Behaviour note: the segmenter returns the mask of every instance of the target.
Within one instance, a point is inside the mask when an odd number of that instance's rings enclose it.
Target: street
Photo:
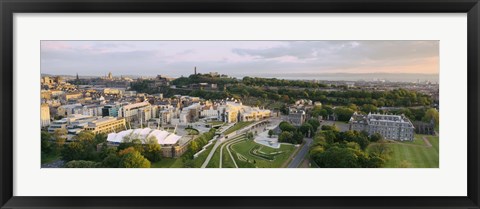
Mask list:
[[[305,145],[301,147],[301,148],[296,155],[292,160],[287,167],[288,168],[298,168],[300,164],[308,153],[309,151],[309,149],[313,141],[313,139],[311,138],[304,138],[305,142]]]

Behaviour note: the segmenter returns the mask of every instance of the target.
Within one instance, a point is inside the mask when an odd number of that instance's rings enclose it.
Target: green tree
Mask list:
[[[377,143],[371,144],[368,150],[370,154],[374,154],[379,156],[385,159],[388,159],[392,151],[391,150],[387,143],[383,142],[385,141],[381,141]]]
[[[293,133],[288,131],[283,131],[279,136],[278,138],[279,142],[292,143],[293,143]]]
[[[53,136],[50,133],[43,131],[41,133],[41,151],[42,155],[47,155],[53,152],[54,150],[54,143],[53,145],[52,140]]]
[[[150,168],[151,164],[149,160],[144,157],[141,153],[132,147],[130,147],[120,152],[119,153],[121,157],[119,164],[119,167],[124,168]]]
[[[270,138],[274,135],[274,131],[270,129],[268,132],[268,134]]]
[[[313,126],[308,123],[304,123],[299,129],[301,133],[305,136],[310,137],[308,134],[312,134],[313,132]]]
[[[375,133],[370,136],[370,141],[373,142],[377,142],[383,140],[383,136],[379,133]]]
[[[149,161],[154,162],[160,161],[162,157],[161,145],[158,142],[155,137],[150,137],[152,138],[148,138],[144,146],[143,154]]]
[[[334,146],[324,151],[313,156],[312,157],[313,159],[320,167],[325,168],[355,168],[359,167],[357,155],[356,156],[354,150],[347,148],[343,148],[336,146]]]
[[[437,125],[439,124],[439,112],[434,108],[429,108],[425,113],[425,114],[422,120],[426,122],[429,122],[433,120],[436,126]]]
[[[279,128],[283,131],[281,132],[292,132],[296,131],[296,128],[292,125],[289,123],[285,121],[283,121],[279,124]]]
[[[101,163],[96,162],[92,161],[78,160],[79,161],[73,160],[75,161],[70,161],[65,164],[64,167],[67,168],[96,168],[101,167]]]
[[[362,104],[361,111],[363,111],[365,113],[374,113],[378,111],[378,109],[375,105],[371,104],[364,104],[363,106]]]
[[[338,107],[335,109],[335,113],[337,116],[339,121],[341,121],[348,122],[353,114],[354,112],[355,111],[349,108],[342,107]]]
[[[121,160],[119,156],[115,153],[110,153],[109,155],[104,158],[103,157],[102,163],[102,167],[109,168],[118,168],[119,166],[120,160]]]
[[[83,131],[74,137],[72,142],[63,145],[61,152],[62,159],[66,161],[79,160],[95,160],[96,156],[96,145],[94,141],[94,134],[87,131]]]

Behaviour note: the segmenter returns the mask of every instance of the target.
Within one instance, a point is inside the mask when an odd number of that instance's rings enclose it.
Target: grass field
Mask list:
[[[195,169],[196,168],[200,168],[208,156],[208,155],[211,151],[213,148],[215,144],[215,142],[213,143],[209,146],[208,146],[206,150],[199,155],[198,156],[198,157],[193,160],[194,164]]]
[[[163,158],[158,162],[151,163],[151,168],[184,168],[182,158]]]
[[[43,156],[41,158],[41,164],[49,163],[53,162],[57,160],[60,160],[61,158],[60,154],[51,154]]]
[[[210,168],[219,168],[220,155],[220,151],[219,151],[221,148],[221,146],[219,146],[210,160],[207,166],[205,167]]]
[[[224,132],[225,135],[229,134],[233,132],[241,129],[253,123],[253,121],[243,121],[236,123],[236,124],[228,129]]]
[[[217,149],[214,154],[210,160],[209,165],[208,163],[207,168],[219,168],[220,164],[220,151],[225,143],[231,142],[231,141],[245,136],[242,135],[242,136],[234,138],[221,144]],[[222,164],[222,168],[231,167],[233,168],[234,167],[233,162],[232,162],[227,150],[225,145],[222,153],[223,157],[222,158],[223,162]]]
[[[196,129],[190,128],[185,128],[185,131],[187,131],[188,135],[198,135],[199,133],[200,132]]]
[[[226,122],[220,121],[211,121],[207,123],[211,125],[212,125],[212,126],[224,124]]]
[[[438,136],[416,135],[413,142],[408,142],[390,143],[387,145],[391,148],[392,152],[390,157],[387,161],[385,167],[392,168],[396,168],[401,166],[402,161],[406,161],[414,168],[439,168],[439,140]],[[427,147],[425,143],[421,137],[426,136],[432,145],[432,147]]]
[[[235,144],[231,146],[232,154],[236,161],[241,161],[236,153],[238,153],[242,156],[246,158],[250,163],[255,162],[254,165],[259,168],[278,168],[282,166],[296,148],[292,145],[286,145],[282,144],[279,149],[272,148],[258,144],[251,140],[245,140]],[[272,157],[274,160],[268,160],[267,157]],[[255,154],[255,149],[258,154]]]

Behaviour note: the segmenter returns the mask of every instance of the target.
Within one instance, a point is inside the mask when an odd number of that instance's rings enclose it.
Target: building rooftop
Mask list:
[[[112,133],[108,134],[107,141],[117,143],[121,143],[125,141],[123,140],[130,139],[140,139],[144,144],[146,140],[152,137],[154,137],[160,145],[172,145],[177,144],[182,137],[175,134],[173,134],[163,130],[159,130],[147,128],[143,128],[145,129],[132,129],[124,131],[122,131],[118,133]]]

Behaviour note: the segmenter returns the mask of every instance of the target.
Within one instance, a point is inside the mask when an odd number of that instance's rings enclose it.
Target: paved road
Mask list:
[[[215,142],[214,146],[204,162],[201,167],[202,168],[206,168],[206,167],[210,161],[213,156],[215,152],[215,151],[221,143],[222,143],[220,139],[217,139],[216,144]]]
[[[311,138],[305,138],[305,142],[306,144],[298,151],[296,155],[286,168],[298,168],[301,163],[309,151],[309,149],[313,141],[313,139]]]

